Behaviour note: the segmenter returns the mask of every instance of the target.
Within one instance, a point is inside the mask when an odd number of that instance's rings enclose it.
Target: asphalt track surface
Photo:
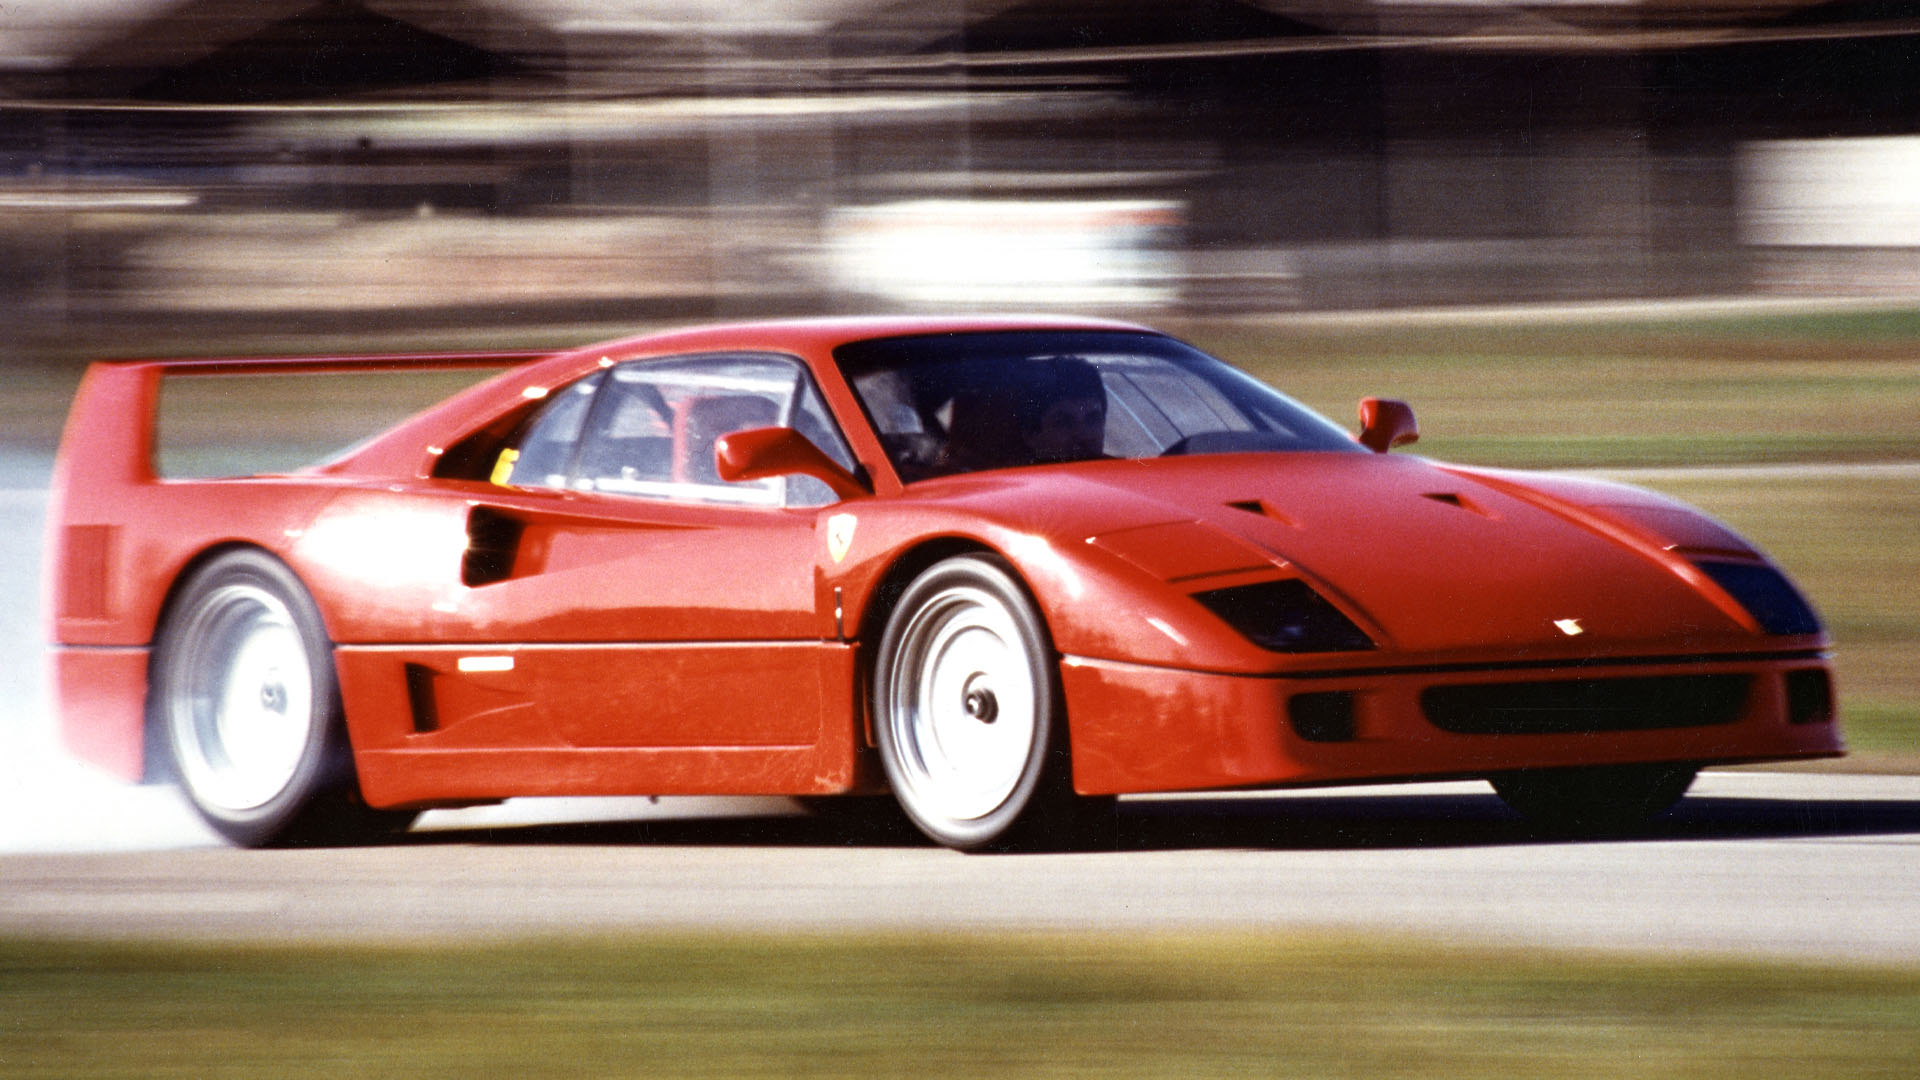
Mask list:
[[[959,855],[892,827],[806,815],[784,800],[535,800],[429,816],[397,842],[373,848],[255,852],[225,848],[194,820],[170,789],[119,786],[64,758],[54,745],[40,664],[37,563],[44,494],[23,486],[1,494],[0,640],[0,933],[275,940],[496,939],[527,934],[624,933],[672,928],[732,931],[1337,931],[1504,944],[1920,963],[1920,778],[1736,771],[1707,773],[1676,810],[1632,836],[1580,842],[1535,834],[1478,783],[1123,801],[1118,849],[1038,855]]]
[[[0,933],[273,940],[498,940],[512,936],[665,930],[786,931],[1346,932],[1508,945],[1832,959],[1912,965],[1920,960],[1920,781],[1872,777],[1710,774],[1678,811],[1631,838],[1576,843],[1533,836],[1476,785],[1353,793],[1156,801],[1127,805],[1120,850],[1040,855],[963,855],[817,818],[761,814],[744,817],[430,829],[378,848],[255,852],[196,845],[159,850],[0,856]]]

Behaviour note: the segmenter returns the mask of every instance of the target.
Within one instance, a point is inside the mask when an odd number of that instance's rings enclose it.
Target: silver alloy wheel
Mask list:
[[[293,784],[309,754],[316,726],[325,720],[317,714],[314,673],[307,643],[286,601],[250,581],[220,584],[198,599],[179,630],[178,649],[172,655],[165,706],[169,734],[181,778],[198,804],[215,815],[245,815],[268,805]]]
[[[149,704],[150,738],[166,747],[173,771],[195,809],[213,830],[241,846],[342,844],[376,841],[406,828],[418,811],[369,807],[359,786],[325,623],[309,591],[291,568],[267,551],[239,547],[215,555],[182,579],[155,641]]]
[[[1048,764],[1047,751],[1053,740],[1055,686],[1050,645],[1043,625],[1017,580],[994,558],[961,555],[935,565],[911,584],[891,616],[878,654],[874,692],[877,742],[899,805],[922,832],[950,847],[972,849],[1003,841],[1016,823],[1026,823]]]
[[[1006,803],[1025,772],[1036,731],[1035,688],[1020,635],[1011,615],[994,597],[975,587],[961,586],[945,589],[918,607],[901,638],[901,658],[888,689],[891,720],[905,779],[916,804],[933,814],[958,821],[978,820]]]

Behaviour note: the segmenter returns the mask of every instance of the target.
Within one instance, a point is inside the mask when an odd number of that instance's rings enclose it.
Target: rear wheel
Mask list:
[[[259,551],[236,551],[222,555],[198,570],[183,588],[162,631],[155,656],[153,703],[176,774],[191,804],[216,831],[240,845],[356,842],[404,828],[412,813],[373,811],[360,799],[343,722],[330,647],[311,597],[285,565]]]
[[[895,795],[909,819],[932,840],[960,850],[1071,844],[1085,803],[1072,793],[1070,759],[1051,642],[1037,610],[1011,572],[997,558],[969,555],[946,559],[927,570],[908,587],[890,617],[878,651],[873,691],[876,742]]]
[[[1635,828],[1673,806],[1691,786],[1699,767],[1689,764],[1658,764],[1526,770],[1493,777],[1490,782],[1501,799],[1533,823],[1556,831],[1593,834]]]

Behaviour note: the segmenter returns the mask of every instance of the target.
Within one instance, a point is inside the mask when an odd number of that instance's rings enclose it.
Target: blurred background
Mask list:
[[[214,326],[220,332],[433,327],[1013,305],[1180,316],[1711,296],[1910,298],[1920,290],[1920,5],[1899,0],[1184,0],[650,0],[10,0],[0,17],[0,291],[17,345],[62,351]]]

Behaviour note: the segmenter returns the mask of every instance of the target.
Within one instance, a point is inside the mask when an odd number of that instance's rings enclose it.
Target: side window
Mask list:
[[[800,363],[783,357],[718,355],[623,363],[572,386],[547,407],[524,432],[505,483],[633,495],[768,506],[819,506],[836,500],[827,486],[809,477],[788,477],[728,484],[718,477],[714,454],[717,441],[726,434],[760,427],[787,426],[798,429],[833,459],[851,470],[854,459]]]

